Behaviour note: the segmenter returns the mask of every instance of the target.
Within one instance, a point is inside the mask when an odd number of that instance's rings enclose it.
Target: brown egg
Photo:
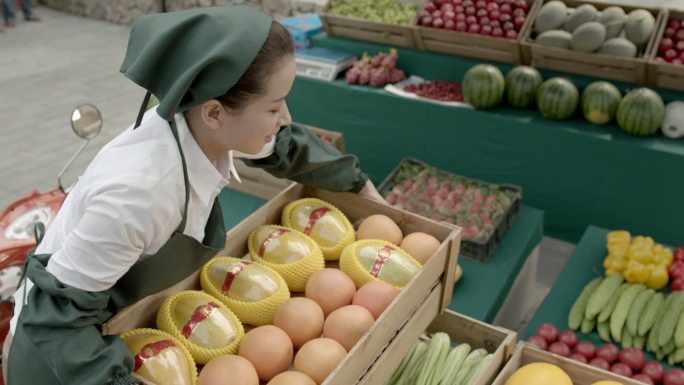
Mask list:
[[[259,379],[256,371],[253,365],[246,359],[237,355],[223,355],[215,358],[208,362],[202,369],[199,376],[198,385],[259,385]]]
[[[441,244],[439,240],[432,235],[421,232],[415,232],[406,236],[400,245],[400,248],[404,250],[420,263],[423,264],[437,251]]]
[[[336,310],[327,317],[324,325],[323,334],[326,338],[330,338],[336,340],[349,352],[356,343],[373,325],[375,321],[372,314],[365,308],[357,305],[349,305]]]
[[[260,380],[264,381],[268,381],[280,373],[287,370],[292,361],[293,355],[293,346],[287,334],[281,329],[272,325],[265,325],[253,329],[246,333],[241,341],[238,354],[248,359],[254,366]]]
[[[361,223],[357,231],[357,240],[372,239],[381,239],[399,246],[402,241],[403,237],[402,232],[398,225],[389,217],[381,214],[376,214],[365,218]]]
[[[305,296],[317,302],[323,311],[324,315],[326,316],[338,308],[351,304],[356,291],[356,287],[352,279],[340,270],[331,268],[327,268],[318,271],[311,276],[307,282],[305,289]]]
[[[373,280],[362,286],[356,293],[352,302],[353,305],[358,305],[364,307],[372,314],[375,319],[378,319],[379,317],[399,293],[399,290],[394,286],[379,280]]]
[[[337,366],[347,353],[343,346],[333,339],[327,338],[319,338],[306,342],[298,352],[294,360],[294,367],[296,371],[304,373],[320,385]]]
[[[293,371],[288,371],[280,374],[274,377],[267,385],[317,385],[311,378],[304,374],[299,372]]]
[[[303,297],[295,297],[280,305],[275,315],[273,324],[287,333],[291,340],[295,349],[299,348],[305,343],[312,339],[320,337],[323,329],[324,321],[324,313],[320,306],[314,300]]]

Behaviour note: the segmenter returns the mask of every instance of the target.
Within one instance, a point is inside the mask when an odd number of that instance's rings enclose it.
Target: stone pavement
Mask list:
[[[37,7],[35,11],[44,21],[37,23],[26,23],[19,13],[17,27],[0,32],[0,208],[4,208],[10,203],[30,192],[33,187],[43,192],[57,186],[56,176],[82,142],[71,130],[70,119],[73,108],[82,103],[94,103],[100,110],[105,121],[100,136],[91,141],[64,179],[66,184],[73,182],[103,145],[132,123],[145,92],[118,72],[124,56],[130,27],[82,18],[55,11],[45,7]]]

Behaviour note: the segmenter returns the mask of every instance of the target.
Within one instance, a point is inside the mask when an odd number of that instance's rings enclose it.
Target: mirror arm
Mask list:
[[[58,178],[58,185],[61,191],[66,193],[65,189],[62,184],[61,178],[66,171],[72,164],[77,157],[78,157],[85,147],[89,142],[86,138],[74,155],[71,158],[68,162],[63,168],[58,175],[57,180]]]

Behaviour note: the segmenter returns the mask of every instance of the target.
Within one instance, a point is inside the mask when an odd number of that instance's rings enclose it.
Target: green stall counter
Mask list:
[[[503,236],[495,252],[487,263],[483,264],[462,258],[458,259],[463,271],[462,279],[455,286],[451,303],[449,309],[477,319],[487,323],[493,323],[499,311],[503,306],[516,279],[531,254],[538,253],[537,248],[542,241],[544,228],[544,213],[538,209],[523,205],[517,217]],[[522,285],[534,285],[534,277],[526,282],[521,282]],[[529,268],[535,269],[536,265]]]
[[[414,157],[447,171],[491,182],[517,184],[524,188],[523,203],[545,211],[546,234],[575,243],[589,224],[650,234],[664,242],[675,243],[681,239],[680,217],[684,212],[684,200],[679,198],[684,189],[684,140],[674,140],[663,137],[635,138],[623,133],[614,125],[594,126],[577,116],[568,121],[558,122],[545,119],[534,110],[521,110],[505,107],[487,111],[450,107],[399,97],[369,86],[348,85],[342,80],[327,82],[298,76],[286,102],[295,120],[344,133],[347,151],[360,157],[363,168],[377,184],[382,181],[404,157]],[[399,48],[399,66],[409,73],[432,79],[460,81],[466,70],[479,62],[475,60]],[[366,51],[372,53],[389,48],[377,44],[318,36],[313,43],[318,46],[345,50],[359,55]],[[564,74],[581,87],[594,79]],[[662,91],[665,101],[684,97],[684,93]],[[511,65],[497,64],[505,72]],[[614,83],[624,90],[631,85]],[[541,71],[545,77],[558,74]]]

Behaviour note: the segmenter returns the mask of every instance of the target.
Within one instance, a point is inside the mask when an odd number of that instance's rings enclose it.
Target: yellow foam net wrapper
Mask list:
[[[243,323],[258,326],[271,324],[274,316],[279,306],[290,298],[290,293],[286,282],[280,274],[266,265],[230,257],[215,257],[204,265],[200,274],[200,282],[203,290],[223,302]]]
[[[321,249],[313,239],[300,232],[277,225],[265,225],[255,228],[250,234],[248,240],[248,249],[252,260],[267,266],[279,273],[285,280],[290,291],[297,292],[304,291],[306,283],[313,273],[324,268],[325,263]]]
[[[183,291],[170,296],[165,300],[157,314],[157,327],[161,330],[171,334],[186,346],[197,363],[204,365],[212,359],[221,355],[236,354],[241,340],[244,334],[244,329],[237,316],[225,305],[221,301],[202,291]]]
[[[134,372],[153,383],[169,385],[197,385],[198,375],[195,363],[188,349],[177,339],[170,334],[159,330],[148,328],[132,329],[120,335],[123,341],[127,346],[135,362]]]
[[[338,260],[343,249],[355,240],[355,233],[352,225],[345,215],[333,205],[322,200],[314,198],[306,198],[291,202],[283,208],[281,221],[283,226],[302,232],[314,239],[321,249],[326,260],[333,261]]]
[[[345,248],[340,259],[340,269],[352,278],[357,288],[373,280],[378,279],[390,284],[400,289],[407,285],[410,281],[422,268],[421,264],[398,246],[383,240],[363,240],[354,242]]]

